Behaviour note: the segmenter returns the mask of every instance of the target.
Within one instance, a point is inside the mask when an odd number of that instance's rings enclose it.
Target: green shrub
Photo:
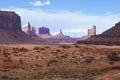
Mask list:
[[[66,49],[66,48],[70,48],[70,46],[68,45],[60,45],[59,47]]]
[[[1,78],[4,80],[6,80],[10,77],[7,76],[3,76]]]
[[[10,53],[9,53],[4,50],[3,49],[3,53],[4,57],[9,57]]]
[[[104,74],[102,72],[92,71],[93,72],[89,72],[83,75],[82,77],[83,79],[81,80],[95,80],[94,77],[100,75]]]
[[[110,61],[109,64],[112,65],[115,63],[112,61]]]
[[[13,48],[13,53],[18,53],[19,52],[19,48]]]
[[[14,51],[18,51],[20,49],[18,48],[13,48]]]
[[[28,49],[23,47],[18,50],[21,52],[28,52]]]
[[[44,75],[36,75],[38,76],[33,76],[33,79],[42,79],[46,76]]]
[[[53,76],[51,75],[47,75],[48,80],[49,79],[52,79]]]
[[[41,51],[45,51],[45,48],[40,48]]]
[[[111,61],[120,61],[120,57],[117,53],[113,52],[107,55],[107,59],[109,59]]]
[[[77,48],[80,48],[80,46],[75,44],[74,46]]]
[[[54,63],[57,63],[59,61],[57,60],[52,60],[48,62],[47,65],[48,66],[49,66]]]
[[[45,46],[45,48],[51,48],[49,46]]]
[[[87,56],[85,59],[86,64],[87,63],[91,63],[94,59],[94,57],[92,56]]]
[[[33,50],[39,50],[41,48],[37,47],[34,47]]]

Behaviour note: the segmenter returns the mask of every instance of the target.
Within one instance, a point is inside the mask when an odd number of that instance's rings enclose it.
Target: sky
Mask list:
[[[44,26],[49,28],[51,33],[53,35],[59,32],[60,29],[62,29],[63,33],[66,35],[73,37],[79,37],[83,36],[87,34],[87,29],[93,28],[91,27],[94,25],[95,25],[97,29],[97,34],[99,34],[110,28],[116,24],[114,23],[116,23],[120,21],[120,10],[119,6],[120,0],[0,0],[0,10],[14,11],[21,16],[22,26],[26,25],[29,21],[30,22],[32,26],[39,27]]]

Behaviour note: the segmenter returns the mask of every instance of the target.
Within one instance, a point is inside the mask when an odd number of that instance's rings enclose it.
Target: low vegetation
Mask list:
[[[120,55],[119,54],[115,52],[112,52],[107,55],[107,59],[109,59],[111,61],[120,61]]]
[[[71,47],[68,45],[61,45],[58,47],[66,49]]]
[[[23,47],[18,49],[20,50],[18,51],[23,52],[28,52],[28,49]]]
[[[28,47],[30,48],[23,46],[25,47],[1,47],[0,52],[0,71],[1,75],[0,76],[0,80],[57,80],[55,79],[65,80],[66,78],[69,80],[105,80],[104,77],[105,73],[109,75],[109,71],[114,71],[114,67],[116,71],[120,69],[120,66],[117,64],[119,64],[120,56],[119,54],[120,50],[112,48],[113,49],[105,48],[98,48],[93,46],[89,46],[71,45],[60,45],[56,46],[40,46]],[[98,78],[98,77],[103,77],[99,79]]]

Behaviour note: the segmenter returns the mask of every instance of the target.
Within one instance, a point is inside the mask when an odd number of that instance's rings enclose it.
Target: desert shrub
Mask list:
[[[17,76],[9,76],[9,79],[7,80],[19,80],[19,77]]]
[[[21,79],[19,80],[27,80],[27,76],[22,76],[20,77]]]
[[[51,48],[49,46],[45,46],[45,48]]]
[[[64,78],[69,78],[68,75],[69,74],[65,72],[61,74],[61,77]]]
[[[107,59],[109,59],[111,61],[119,61],[120,60],[120,56],[116,53],[115,52],[111,52],[111,53],[107,55]]]
[[[53,68],[49,70],[49,73],[57,74],[58,71],[54,68]]]
[[[110,61],[109,64],[112,65],[115,63],[112,61]]]
[[[51,75],[47,75],[48,80],[49,79],[52,79],[53,76]]]
[[[73,45],[77,48],[79,48],[81,47],[77,45],[77,44]]]
[[[7,57],[2,61],[7,62],[11,62],[12,61],[10,56],[8,57]]]
[[[91,63],[94,59],[94,57],[92,56],[86,56],[85,61],[87,63]]]
[[[19,59],[19,63],[22,64],[23,64],[23,60],[21,59]]]
[[[10,53],[9,53],[4,50],[3,49],[3,53],[4,57],[9,57]]]
[[[43,67],[43,65],[37,64],[34,65],[37,67]]]
[[[102,74],[102,72],[93,71],[91,72],[85,73],[82,77],[83,79],[81,80],[95,80],[94,77]]]
[[[21,52],[28,52],[28,49],[23,47],[18,50]]]
[[[17,53],[19,52],[15,50],[14,52],[13,50],[13,53]]]
[[[33,76],[33,79],[42,79],[46,76],[44,74],[40,74],[42,75]]]
[[[18,51],[20,49],[18,48],[14,48],[12,49]]]
[[[45,48],[40,48],[41,51],[45,51]]]
[[[68,54],[64,54],[64,55],[59,56],[62,58],[67,58],[68,56]]]
[[[79,78],[81,77],[77,74],[66,72],[65,72],[61,74],[61,77],[64,78]]]
[[[13,48],[13,53],[19,53],[19,48]]]
[[[58,49],[57,48],[56,52],[60,52],[62,50]]]
[[[41,48],[37,47],[34,47],[33,50],[39,50]]]
[[[50,60],[47,64],[47,66],[49,66],[54,63],[57,63],[59,61],[57,60]]]
[[[66,48],[70,48],[70,46],[68,45],[60,45],[59,47],[66,49]]]
[[[6,76],[1,76],[1,79],[4,80],[8,80],[9,78],[9,76],[8,76],[4,75]]]

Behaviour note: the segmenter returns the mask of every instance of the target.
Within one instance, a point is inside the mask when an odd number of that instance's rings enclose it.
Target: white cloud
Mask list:
[[[50,3],[50,0],[48,0],[45,2],[37,1],[33,2],[29,2],[29,4],[33,4],[31,5],[38,7],[39,6],[50,5],[51,1]]]
[[[55,33],[61,29],[62,29],[64,34],[71,36],[74,36],[79,37],[85,34],[87,34],[87,29],[91,28],[94,25],[96,25],[97,29],[97,32],[98,34],[101,33],[106,30],[112,27],[115,23],[119,21],[120,17],[120,14],[114,14],[110,13],[110,14],[107,13],[99,15],[89,15],[78,12],[62,11],[57,12],[53,11],[55,12],[46,11],[35,9],[31,10],[27,9],[15,8],[11,8],[13,9],[3,9],[6,10],[13,10],[21,16],[22,22],[23,25],[27,23],[29,20],[31,23],[31,25],[39,27],[44,26],[49,27],[52,34]],[[27,13],[29,14],[26,14]]]

